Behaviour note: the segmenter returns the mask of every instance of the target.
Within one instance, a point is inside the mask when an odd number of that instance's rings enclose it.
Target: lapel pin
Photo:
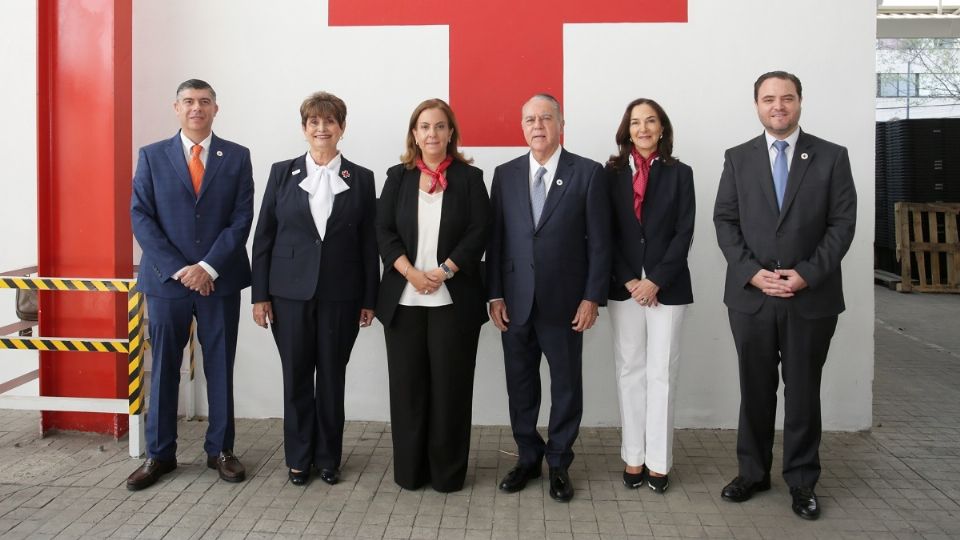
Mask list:
[[[349,178],[350,176],[350,174],[348,170],[345,169],[341,171],[341,177],[345,179]]]
[[[808,159],[808,157],[809,157],[807,153],[802,153],[800,157],[804,160]]]
[[[292,171],[291,175],[298,175],[301,171],[301,169],[297,169],[293,171]]]
[[[219,149],[216,153],[217,157],[221,157],[223,156],[223,152],[220,150]]]
[[[558,178],[555,183],[558,186],[562,186],[563,184],[563,180]]]

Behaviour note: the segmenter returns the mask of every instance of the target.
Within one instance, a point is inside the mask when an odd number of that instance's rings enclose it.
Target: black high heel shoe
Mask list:
[[[646,475],[646,469],[644,466],[640,473],[630,473],[625,470],[623,473],[623,484],[630,489],[636,489],[643,486]]]
[[[303,486],[307,484],[309,480],[310,473],[309,469],[297,472],[291,469],[288,472],[288,477],[291,484],[298,486]]]
[[[321,480],[330,485],[334,485],[338,483],[340,478],[340,473],[338,469],[321,469],[319,476]]]
[[[656,493],[660,494],[664,494],[669,486],[669,482],[668,475],[658,476],[648,475],[647,476],[647,482],[650,489]]]

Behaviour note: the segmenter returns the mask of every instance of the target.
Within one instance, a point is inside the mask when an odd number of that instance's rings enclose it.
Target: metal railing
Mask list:
[[[53,291],[79,291],[127,293],[127,338],[107,339],[75,337],[16,336],[17,332],[30,327],[37,323],[23,321],[0,327],[0,349],[23,350],[126,353],[128,357],[128,399],[4,395],[9,391],[38,378],[39,372],[35,370],[7,381],[0,381],[0,409],[109,413],[129,415],[129,453],[131,457],[141,456],[145,445],[143,417],[145,392],[144,385],[144,295],[135,290],[136,279],[121,279],[30,277],[37,270],[36,266],[0,273],[0,289],[11,289]]]

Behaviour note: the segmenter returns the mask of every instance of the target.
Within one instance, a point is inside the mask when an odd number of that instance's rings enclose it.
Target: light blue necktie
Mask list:
[[[776,140],[773,144],[777,151],[773,166],[773,176],[776,195],[779,209],[782,207],[788,176],[788,171],[786,149],[790,144],[784,140]]]
[[[531,190],[532,214],[535,227],[539,223],[546,197],[544,179],[547,169],[541,166],[536,172]]]

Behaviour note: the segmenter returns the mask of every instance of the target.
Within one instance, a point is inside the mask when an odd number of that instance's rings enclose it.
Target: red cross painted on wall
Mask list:
[[[524,146],[520,123],[520,107],[527,98],[536,93],[547,92],[563,100],[563,24],[569,23],[687,22],[687,0],[333,0],[329,0],[329,25],[337,26],[449,25],[450,47],[450,102],[458,117],[465,146]],[[632,62],[641,70],[642,59],[630,50],[624,50],[621,62],[625,70]],[[613,75],[608,79],[591,83],[596,85],[617,84],[617,78]],[[647,53],[659,54],[656,45],[646,41]],[[642,28],[636,31],[638,47],[643,42]],[[411,77],[415,77],[416,60],[411,58]],[[398,46],[415,50],[415,43],[405,43]]]

